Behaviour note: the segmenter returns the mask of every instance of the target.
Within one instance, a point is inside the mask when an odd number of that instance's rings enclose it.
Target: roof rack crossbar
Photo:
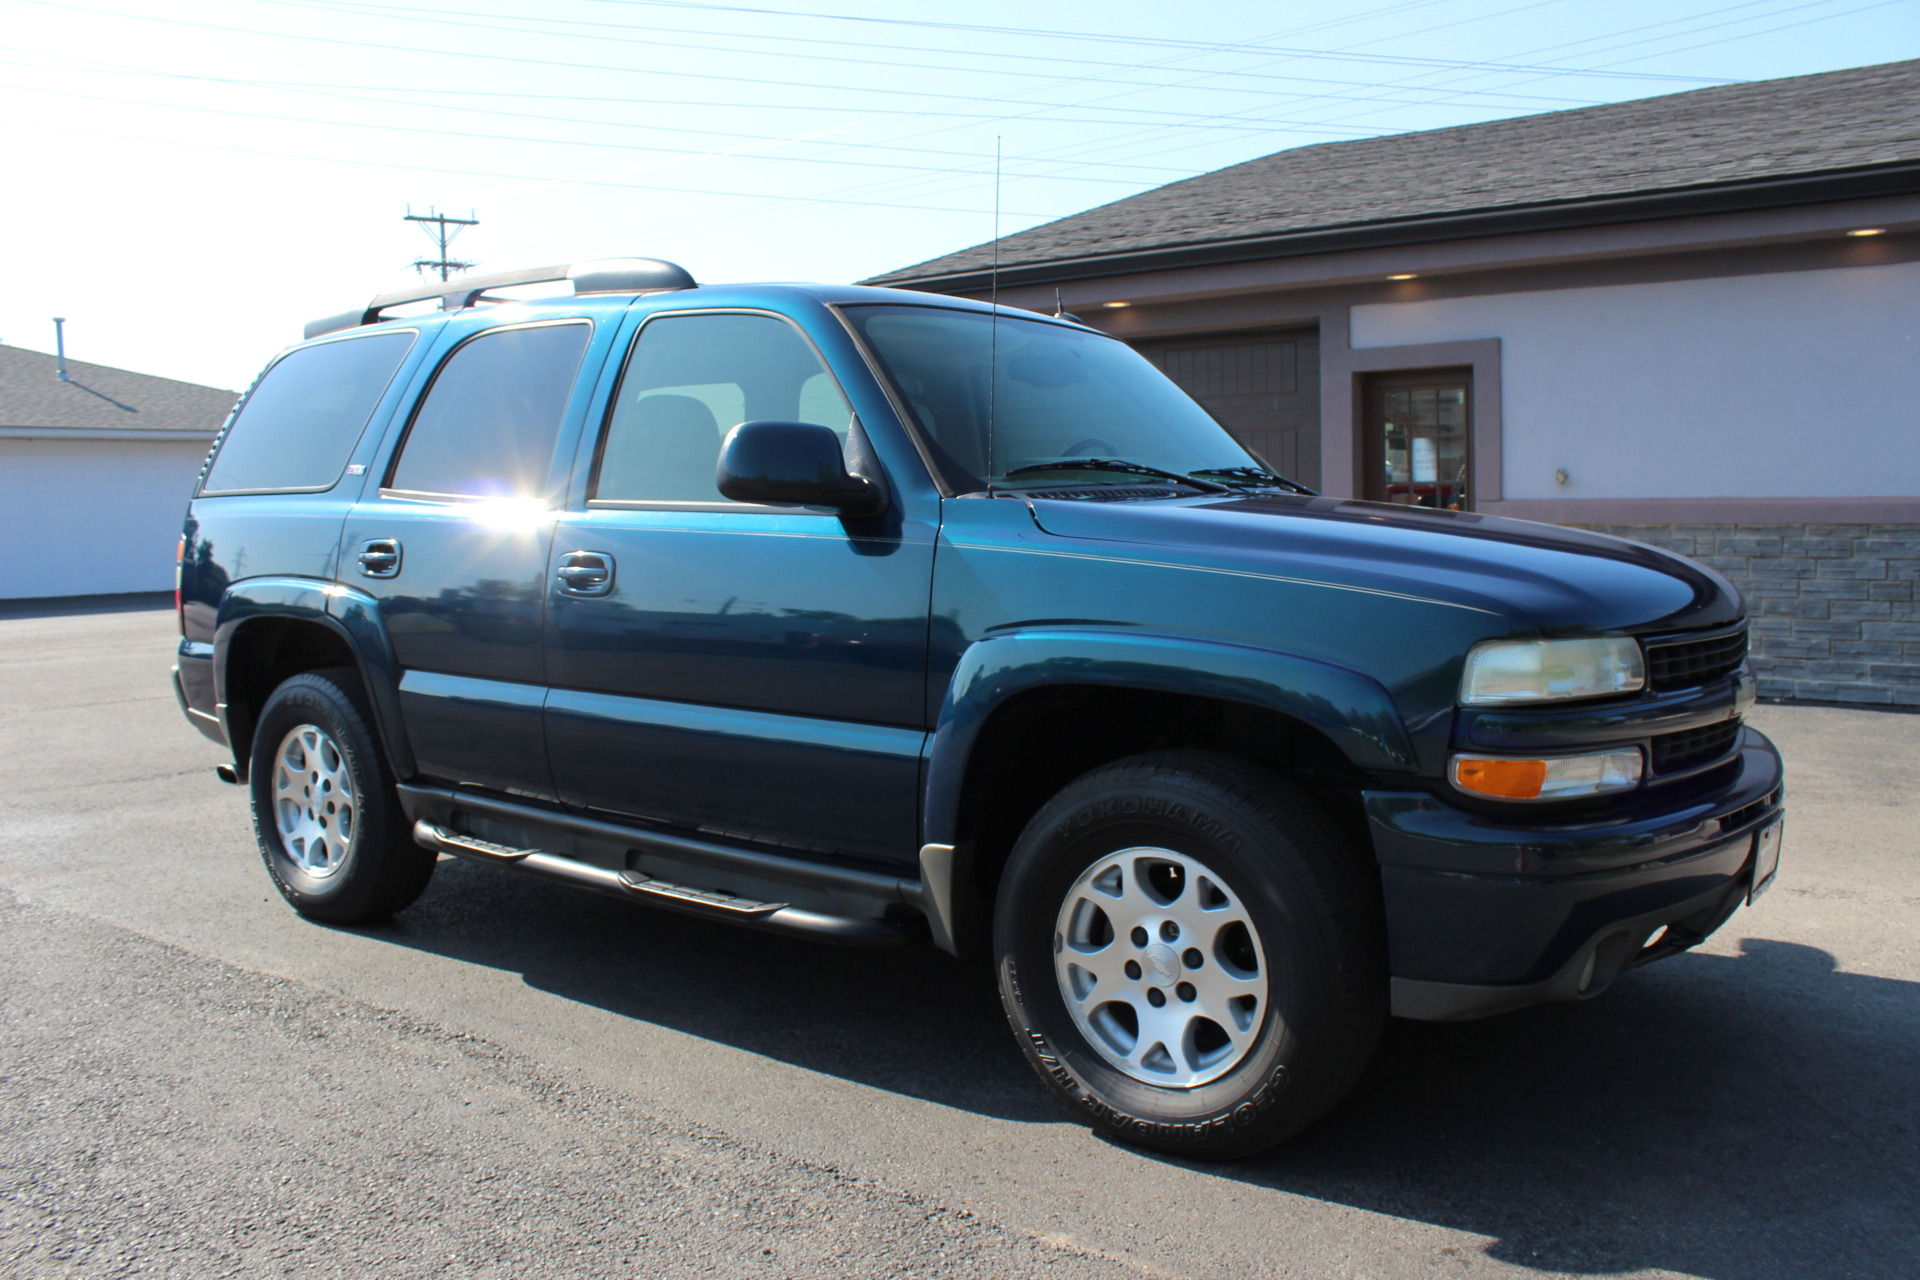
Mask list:
[[[489,290],[528,284],[572,280],[576,294],[670,291],[697,287],[697,283],[684,268],[664,260],[631,258],[532,268],[426,283],[376,296],[366,306],[314,321],[305,326],[305,337],[309,339],[333,332],[378,322],[389,308],[440,298],[442,310],[459,310],[475,305]]]

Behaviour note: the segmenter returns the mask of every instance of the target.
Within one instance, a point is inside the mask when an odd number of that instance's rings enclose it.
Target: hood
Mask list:
[[[1736,589],[1717,573],[1679,555],[1607,535],[1495,516],[1296,495],[1252,495],[1208,500],[1100,502],[1031,498],[1035,522],[1048,534],[1060,538],[1158,546],[1188,562],[1215,554],[1239,568],[1252,556],[1276,573],[1439,599],[1495,611],[1548,634],[1597,630],[1641,632],[1698,628],[1731,622],[1742,616],[1743,604]]]

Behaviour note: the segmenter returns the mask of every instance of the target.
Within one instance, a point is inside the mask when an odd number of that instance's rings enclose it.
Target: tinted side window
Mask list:
[[[845,440],[852,418],[851,407],[811,346],[792,325],[770,316],[710,314],[657,318],[643,328],[621,383],[604,438],[592,496],[599,500],[726,501],[716,488],[717,453],[726,433],[745,420],[803,421],[828,426]]]
[[[545,490],[555,441],[591,329],[585,322],[487,332],[463,344],[442,364],[408,432],[387,486],[396,490],[477,497],[533,496]]]
[[[263,490],[316,490],[331,487],[338,479],[369,418],[416,337],[410,330],[336,341],[294,351],[274,364],[248,397],[210,467],[202,492],[210,494]]]

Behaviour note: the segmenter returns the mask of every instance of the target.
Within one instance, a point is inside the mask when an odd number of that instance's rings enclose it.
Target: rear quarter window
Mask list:
[[[325,490],[337,482],[373,411],[417,337],[413,331],[397,331],[334,341],[293,351],[274,364],[251,391],[219,447],[201,490],[202,494]]]

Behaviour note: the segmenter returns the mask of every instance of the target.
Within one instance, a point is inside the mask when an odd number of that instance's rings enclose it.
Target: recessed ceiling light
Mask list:
[[[1871,227],[1852,230],[1846,233],[1848,236],[1856,238],[1878,236],[1887,233],[1884,228]]]
[[[1109,301],[1102,304],[1103,307],[1111,309],[1129,307],[1132,303],[1125,301]]]
[[[1393,273],[1386,278],[1391,281],[1403,281],[1417,279],[1417,273]]]

